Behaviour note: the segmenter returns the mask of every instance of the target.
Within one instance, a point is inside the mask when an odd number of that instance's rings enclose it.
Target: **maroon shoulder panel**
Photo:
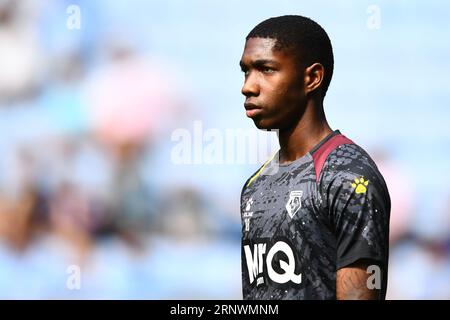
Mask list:
[[[339,146],[345,144],[351,144],[354,142],[341,134],[339,134],[334,136],[327,141],[322,145],[312,154],[316,175],[316,181],[319,182],[319,179],[322,169],[327,158],[330,153]]]

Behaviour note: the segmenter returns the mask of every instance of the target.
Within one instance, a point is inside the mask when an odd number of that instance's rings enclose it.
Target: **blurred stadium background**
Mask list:
[[[326,29],[334,45],[335,73],[324,104],[330,124],[365,148],[376,160],[387,181],[393,204],[391,216],[391,248],[388,299],[450,299],[450,113],[449,102],[450,44],[448,36],[450,3],[443,1],[286,1],[209,1],[205,0],[129,1],[1,0],[0,8],[0,299],[241,299],[239,195],[245,179],[258,168],[258,164],[175,164],[170,156],[175,144],[171,134],[180,127],[192,132],[195,121],[200,121],[204,129],[254,129],[252,122],[244,115],[240,90],[243,78],[238,65],[246,34],[261,20],[283,14],[299,14],[311,17]],[[80,287],[73,288],[67,283],[74,265],[81,271]]]

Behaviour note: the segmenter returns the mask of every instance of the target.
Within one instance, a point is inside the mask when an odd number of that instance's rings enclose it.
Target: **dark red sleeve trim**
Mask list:
[[[341,134],[339,134],[334,136],[317,149],[312,155],[316,174],[316,180],[318,184],[319,178],[325,162],[329,154],[335,149],[339,146],[345,144],[351,144],[354,142]]]

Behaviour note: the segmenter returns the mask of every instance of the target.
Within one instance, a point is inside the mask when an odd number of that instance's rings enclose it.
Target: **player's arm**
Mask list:
[[[379,299],[379,295],[380,293],[378,289],[370,289],[366,282],[371,274],[366,271],[370,263],[363,260],[358,260],[358,261],[337,271],[336,280],[336,298],[339,300],[366,300]]]

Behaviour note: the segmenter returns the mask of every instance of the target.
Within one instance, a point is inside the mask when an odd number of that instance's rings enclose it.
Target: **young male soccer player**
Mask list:
[[[278,130],[280,150],[246,181],[241,194],[242,236],[242,282],[244,299],[385,299],[387,280],[390,197],[384,180],[370,156],[360,147],[337,130],[331,130],[324,113],[323,101],[332,77],[334,60],[331,43],[325,31],[311,19],[300,16],[281,16],[261,22],[248,34],[240,65],[246,77],[241,91],[245,97],[246,115],[253,120],[257,128]]]

